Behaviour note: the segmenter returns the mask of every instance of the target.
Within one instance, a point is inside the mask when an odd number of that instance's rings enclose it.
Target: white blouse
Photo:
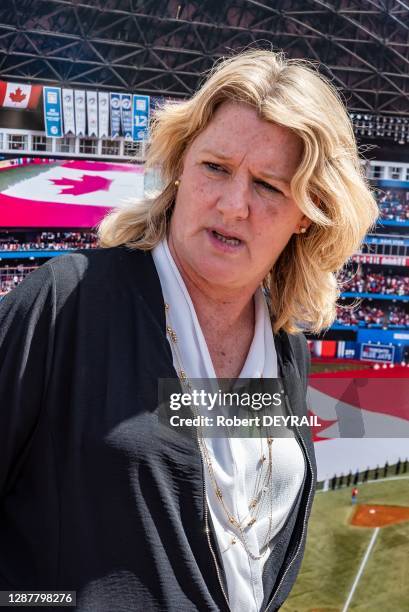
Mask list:
[[[258,560],[251,559],[228,519],[215,493],[205,461],[204,470],[207,502],[225,571],[230,608],[234,612],[259,612],[264,598],[262,574],[264,565],[273,547],[273,539],[284,525],[298,494],[304,478],[305,464],[304,456],[297,439],[293,436],[285,438],[275,438],[272,447],[272,493],[274,502],[269,544],[264,549],[264,556]],[[184,369],[189,379],[216,378],[210,354],[191,299],[165,239],[152,252],[159,277],[165,302],[169,304],[169,323],[178,336],[178,346]],[[222,491],[226,505],[240,521],[249,515],[248,504],[253,492],[261,451],[260,443],[268,457],[267,442],[258,438],[204,438],[212,463],[215,477]],[[255,294],[255,327],[253,339],[240,378],[277,378],[277,357],[267,304],[260,288]],[[266,503],[262,507],[256,522],[245,531],[247,546],[254,555],[259,556],[269,528],[270,504]],[[174,365],[178,370],[178,362],[171,343]],[[236,536],[236,544],[231,544],[232,536]]]

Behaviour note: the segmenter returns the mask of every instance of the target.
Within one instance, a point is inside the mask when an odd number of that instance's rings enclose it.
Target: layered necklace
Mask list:
[[[211,456],[204,438],[200,419],[196,429],[199,448],[203,461],[207,468],[209,474],[209,478],[217,500],[221,507],[233,532],[233,536],[229,535],[230,541],[229,545],[224,552],[233,545],[237,543],[237,538],[241,541],[246,552],[252,560],[261,560],[267,552],[267,546],[271,538],[273,526],[273,497],[272,474],[272,453],[273,437],[266,437],[267,449],[263,450],[263,441],[260,436],[260,456],[257,462],[257,473],[251,497],[248,501],[248,513],[243,520],[233,513],[227,505],[222,489],[217,481]],[[180,381],[187,393],[192,393],[193,387],[182,361],[177,335],[170,321],[170,305],[165,302],[166,330],[177,366],[177,373]],[[249,548],[247,532],[260,518],[261,511],[266,502],[269,506],[268,527],[262,544],[259,548],[259,554],[254,554]],[[196,406],[191,405],[195,415],[199,416]]]

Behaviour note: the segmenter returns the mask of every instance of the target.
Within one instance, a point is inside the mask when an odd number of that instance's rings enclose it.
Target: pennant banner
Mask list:
[[[141,95],[133,94],[133,101],[132,115],[133,125],[133,141],[142,141],[148,138],[149,123],[150,105],[150,97],[145,95]]]
[[[75,132],[77,136],[85,136],[86,131],[85,130],[85,91],[81,90],[74,90],[75,108],[75,124],[76,132]]]
[[[121,94],[115,93],[110,93],[110,99],[111,121],[111,137],[114,138],[118,137],[120,135],[121,123]]]
[[[43,88],[39,85],[33,85],[22,84],[0,81],[0,106],[19,109],[35,109],[38,105],[39,100]]]
[[[88,136],[93,137],[93,136],[98,137],[98,115],[97,92],[93,91],[86,91],[87,109]]]
[[[121,94],[121,122],[122,134],[125,139],[132,140],[132,98],[131,94]]]
[[[150,99],[150,103],[151,111],[153,112],[163,107],[166,103],[168,99],[169,98],[165,98],[165,96],[151,96]]]
[[[44,86],[44,118],[46,137],[59,138],[63,136],[62,116],[61,97],[61,89],[57,87],[52,87]]]
[[[75,127],[74,104],[74,91],[71,89],[63,89],[62,92],[63,108],[64,130],[64,135],[70,134],[75,135]]]
[[[109,93],[105,92],[98,92],[98,114],[99,138],[107,138],[109,135]]]

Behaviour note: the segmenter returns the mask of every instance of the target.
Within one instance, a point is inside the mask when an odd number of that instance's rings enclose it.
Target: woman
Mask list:
[[[208,438],[179,436],[158,425],[158,381],[179,376],[183,388],[192,389],[194,379],[218,377],[282,378],[287,408],[295,415],[304,416],[309,357],[302,329],[318,331],[330,325],[335,316],[338,271],[357,248],[377,216],[377,207],[363,179],[349,118],[334,89],[308,65],[268,51],[250,51],[221,62],[191,100],[162,108],[155,118],[148,162],[161,170],[163,185],[159,195],[106,216],[99,228],[101,248],[59,257],[44,264],[2,301],[0,311],[1,366],[0,461],[0,588],[5,589],[77,590],[77,610],[185,610],[277,610],[288,596],[300,567],[315,484],[315,457],[308,429],[301,426],[285,439]]]

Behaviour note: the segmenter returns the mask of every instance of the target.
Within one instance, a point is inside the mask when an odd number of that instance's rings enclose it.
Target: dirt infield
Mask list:
[[[351,525],[362,527],[381,527],[409,521],[409,507],[401,506],[367,504],[361,504],[357,506],[350,522]]]

